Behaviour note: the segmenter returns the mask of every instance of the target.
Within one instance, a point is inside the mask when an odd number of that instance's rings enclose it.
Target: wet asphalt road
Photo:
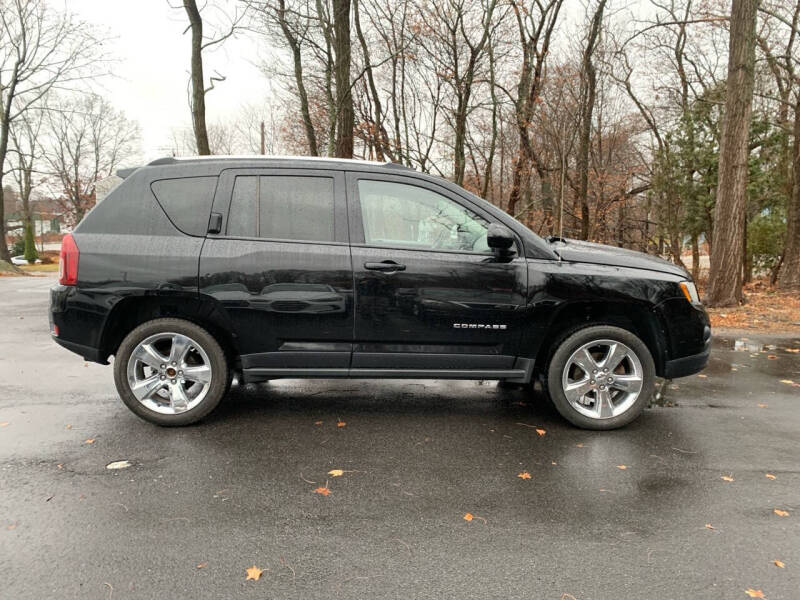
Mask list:
[[[0,278],[0,417],[0,435],[0,598],[550,598],[555,599],[746,598],[745,589],[761,590],[768,599],[800,599],[800,389],[779,380],[800,381],[800,355],[784,349],[800,347],[798,338],[718,339],[706,376],[677,380],[667,389],[668,406],[650,408],[633,426],[609,434],[574,430],[527,391],[499,389],[491,382],[278,381],[234,390],[224,404],[201,426],[163,430],[135,418],[116,397],[110,368],[88,363],[50,342],[46,317],[47,290],[53,279]],[[265,571],[259,581],[245,581],[245,569],[255,564]],[[129,459],[130,469],[110,471],[107,463]],[[330,496],[313,493],[327,482]],[[327,474],[332,468],[345,471],[339,478]]]

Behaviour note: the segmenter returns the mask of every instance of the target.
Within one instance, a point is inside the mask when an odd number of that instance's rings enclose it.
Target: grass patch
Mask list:
[[[32,273],[42,273],[57,272],[59,268],[59,264],[55,262],[48,264],[42,264],[22,265],[18,267],[21,271]]]

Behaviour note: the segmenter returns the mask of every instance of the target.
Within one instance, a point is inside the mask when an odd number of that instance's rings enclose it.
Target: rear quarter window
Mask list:
[[[190,177],[159,180],[152,183],[151,188],[159,203],[173,224],[184,233],[195,236],[205,236],[217,181],[217,176],[209,177]]]

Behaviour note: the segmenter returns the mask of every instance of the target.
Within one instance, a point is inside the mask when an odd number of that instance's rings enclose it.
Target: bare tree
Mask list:
[[[40,138],[45,120],[45,112],[40,109],[32,109],[24,112],[15,122],[10,132],[13,152],[12,164],[14,165],[13,171],[23,208],[23,227],[32,231],[33,225],[30,198],[35,185],[34,176],[38,164],[44,156]]]
[[[537,4],[537,11],[528,10],[523,3],[513,1],[512,6],[517,23],[522,52],[522,62],[514,100],[516,126],[519,137],[519,152],[514,162],[513,173],[513,180],[508,203],[508,213],[515,215],[518,203],[521,199],[528,205],[530,196],[530,177],[532,165],[536,167],[541,179],[545,173],[533,149],[530,131],[535,109],[539,102],[544,67],[550,50],[551,39],[554,32],[563,0],[551,0],[542,5]]]
[[[139,136],[138,125],[113,108],[106,100],[95,94],[53,103],[47,110],[47,139],[50,147],[46,149],[47,170],[54,180],[61,203],[73,225],[77,224],[95,203],[95,185],[99,180],[112,175],[122,162],[129,159],[135,154]]]
[[[3,196],[3,176],[7,171],[6,162],[12,125],[28,111],[39,105],[46,94],[55,88],[75,86],[86,74],[88,67],[102,64],[101,46],[102,42],[86,24],[76,21],[70,15],[56,12],[46,0],[1,0],[0,5],[0,219],[2,234],[0,241],[0,260],[10,260],[5,233],[5,220]]]
[[[580,207],[580,239],[587,240],[589,235],[589,209],[587,196],[588,192],[589,157],[592,129],[592,119],[595,103],[597,80],[596,67],[594,63],[594,55],[599,44],[606,0],[599,0],[592,17],[586,39],[582,58],[581,113],[581,125],[579,137],[578,163],[577,167],[579,180],[578,200]]]
[[[733,0],[730,27],[730,45],[726,99],[719,162],[719,176],[714,218],[715,226],[715,239],[711,254],[711,264],[707,299],[709,306],[731,306],[742,302],[742,274],[744,226],[749,146],[754,78],[756,17],[758,0]]]
[[[207,88],[204,75],[203,52],[207,49],[220,43],[234,35],[244,14],[234,13],[226,29],[217,35],[209,37],[204,33],[204,20],[195,0],[183,0],[183,7],[190,23],[186,30],[191,30],[191,54],[190,65],[191,69],[190,84],[191,90],[189,103],[198,155],[207,155],[211,154],[206,118],[205,98],[207,93],[214,89],[215,84],[224,81],[225,77],[217,73],[209,78],[209,83]]]

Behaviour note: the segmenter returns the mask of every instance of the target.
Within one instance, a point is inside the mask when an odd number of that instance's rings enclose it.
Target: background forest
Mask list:
[[[727,304],[741,300],[741,284],[759,276],[782,289],[800,289],[800,41],[800,3],[783,0],[644,0],[634,3],[611,0],[249,0],[197,4],[194,0],[172,1],[173,12],[186,23],[186,44],[191,44],[187,97],[192,126],[169,131],[172,155],[256,153],[348,157],[397,162],[453,180],[507,211],[543,236],[587,239],[658,254],[685,266],[701,281],[711,268],[712,288],[736,290],[726,298],[712,292],[712,303]],[[3,115],[0,148],[6,193],[30,198],[31,183],[41,179],[77,222],[94,200],[94,185],[136,154],[136,127],[107,100],[82,91],[73,83],[103,75],[101,37],[40,0],[0,0],[4,14],[0,79]],[[206,104],[214,102],[214,90],[227,84],[224,73],[203,71],[205,58],[236,36],[248,36],[266,50],[258,60],[261,73],[275,84],[270,98],[244,98],[241,111],[218,121],[206,119]],[[64,68],[56,72],[46,46],[59,40],[39,39],[41,62],[28,61],[29,76],[12,90],[22,31],[51,31],[54,23],[65,28],[56,53]],[[742,145],[746,163],[722,158],[728,169],[719,187],[727,102],[741,104],[729,111],[729,150]],[[21,237],[20,229],[3,234]]]

